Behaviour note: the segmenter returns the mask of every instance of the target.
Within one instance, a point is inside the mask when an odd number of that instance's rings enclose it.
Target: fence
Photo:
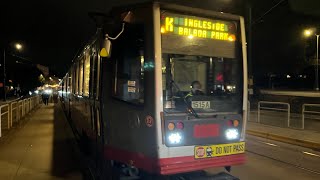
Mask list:
[[[308,110],[308,107],[311,108],[313,107],[320,108],[320,104],[303,104],[302,109],[302,129],[306,128],[305,127],[305,115],[307,114],[320,115],[320,111],[319,109],[313,110],[309,109],[311,110]]]
[[[2,135],[2,129],[9,129],[13,127],[14,123],[18,122],[26,115],[32,110],[38,106],[41,101],[41,100],[40,96],[32,96],[34,97],[27,98],[25,99],[12,101],[7,103],[0,106],[0,138]]]
[[[259,101],[258,104],[258,123],[261,123],[261,110],[275,111],[282,112],[287,112],[287,126],[290,127],[290,105],[289,103],[279,102],[262,101]],[[273,105],[277,106],[278,105],[283,106],[286,108],[280,107],[272,107],[272,105],[275,106]],[[267,105],[269,106],[266,106]]]

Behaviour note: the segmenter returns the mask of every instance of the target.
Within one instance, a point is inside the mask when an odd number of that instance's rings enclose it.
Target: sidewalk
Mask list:
[[[268,139],[274,140],[282,142],[296,145],[320,151],[320,133],[318,132],[307,130],[301,130],[288,128],[284,128],[266,125],[261,124],[254,122],[248,122],[247,124],[247,128],[246,133],[250,135],[262,137]]]
[[[59,105],[49,104],[49,106],[39,105],[42,106],[28,117],[21,127],[15,129],[13,133],[9,133],[4,139],[0,139],[0,179],[20,180],[44,180],[51,179],[49,180],[70,179],[75,180],[82,179],[81,164],[74,151],[74,139],[73,134],[69,126]]]

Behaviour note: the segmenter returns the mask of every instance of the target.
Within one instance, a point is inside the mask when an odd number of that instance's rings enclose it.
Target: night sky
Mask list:
[[[80,0],[55,1],[51,0],[45,1],[36,1],[32,0],[28,1],[16,0],[18,1],[9,1],[1,8],[1,46],[10,49],[9,43],[17,41],[24,43],[24,51],[18,54],[28,59],[29,63],[40,64],[48,66],[51,74],[61,77],[67,71],[72,60],[76,53],[95,32],[95,26],[88,16],[88,12],[93,11],[107,12],[109,8],[115,5],[126,4],[126,1],[116,0],[92,0],[88,1]],[[313,40],[307,40],[302,37],[302,30],[306,27],[320,27],[320,1],[314,0],[286,0],[258,21],[253,26],[253,72],[259,77],[270,72],[274,72],[278,73],[283,71],[294,72],[298,72],[308,65],[307,57],[313,56],[315,48]],[[248,0],[202,0],[200,1],[188,0],[181,1],[177,0],[172,2],[179,2],[185,5],[192,5],[199,7],[221,11],[241,14],[247,17],[247,10]],[[257,19],[281,0],[249,0],[252,4],[253,22]],[[128,2],[138,2],[138,0],[132,0]],[[15,61],[14,57],[10,57],[11,61]]]

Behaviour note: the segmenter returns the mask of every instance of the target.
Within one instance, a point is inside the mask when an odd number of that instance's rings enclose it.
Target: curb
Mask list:
[[[312,149],[318,151],[320,151],[320,143],[316,143],[311,141],[307,141],[298,139],[277,135],[263,132],[251,130],[246,130],[246,132],[247,134],[255,136],[278,141],[303,147]]]

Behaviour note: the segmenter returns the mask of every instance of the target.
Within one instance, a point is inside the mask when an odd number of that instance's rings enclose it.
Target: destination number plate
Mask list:
[[[192,108],[203,109],[210,109],[210,101],[192,101]]]
[[[238,142],[240,143],[224,144],[215,145],[203,146],[195,146],[194,151],[194,157],[197,159],[201,159],[215,157],[224,156],[228,155],[239,154],[244,153],[245,149],[245,142]]]

